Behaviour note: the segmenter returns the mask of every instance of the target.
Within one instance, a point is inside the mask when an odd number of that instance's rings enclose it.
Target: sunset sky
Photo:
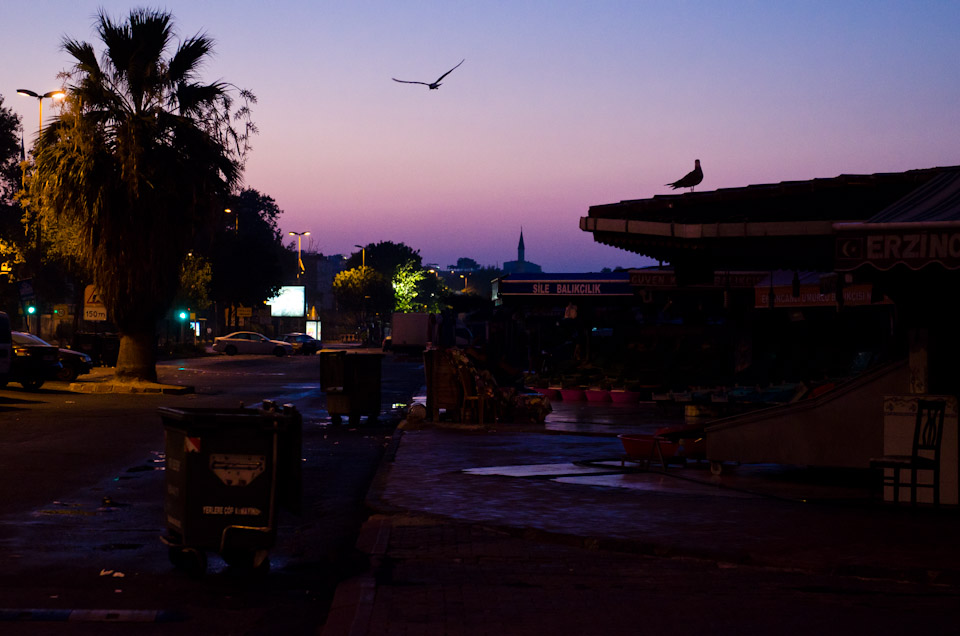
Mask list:
[[[960,2],[808,1],[704,2],[586,1],[392,1],[372,2],[167,0],[160,4],[73,0],[4,1],[0,16],[0,44],[3,50],[0,95],[23,118],[28,147],[37,132],[37,102],[15,94],[19,87],[41,92],[59,88],[57,73],[71,63],[59,46],[64,35],[96,44],[92,19],[99,6],[118,19],[135,6],[157,6],[171,11],[183,37],[203,31],[216,40],[215,56],[205,69],[204,80],[223,80],[253,91],[259,99],[253,114],[259,130],[245,176],[246,185],[273,197],[283,211],[282,230],[312,232],[304,246],[326,254],[354,252],[354,245],[389,240],[419,249],[425,263],[449,264],[464,256],[490,266],[514,259],[522,226],[527,258],[550,272],[585,272],[650,264],[638,255],[597,244],[577,226],[590,205],[661,195],[700,158],[706,176],[697,190],[960,164]],[[465,58],[438,90],[393,82],[391,78],[431,81]]]

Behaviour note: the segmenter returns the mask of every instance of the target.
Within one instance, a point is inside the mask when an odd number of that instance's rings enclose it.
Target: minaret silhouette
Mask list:
[[[522,263],[525,259],[525,248],[524,244],[522,226],[521,228],[520,237],[518,247],[518,261]]]

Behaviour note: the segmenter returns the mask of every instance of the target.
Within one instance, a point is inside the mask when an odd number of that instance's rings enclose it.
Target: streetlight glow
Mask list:
[[[38,100],[39,108],[39,114],[38,137],[42,129],[42,100],[46,98],[60,100],[66,97],[65,91],[59,90],[50,91],[43,94],[27,89],[17,89],[17,94],[30,97],[34,97]]]
[[[295,232],[291,231],[287,233],[290,235],[297,236],[298,260],[299,267],[299,271],[297,276],[298,280],[305,271],[301,256],[301,244],[303,236],[310,235],[310,231],[299,232]]]
[[[239,219],[239,210],[236,214],[235,219],[235,235],[239,234],[238,233]],[[230,214],[233,212],[231,208],[225,208],[224,211],[226,214]]]

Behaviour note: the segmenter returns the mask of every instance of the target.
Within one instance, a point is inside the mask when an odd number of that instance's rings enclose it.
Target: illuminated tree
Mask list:
[[[358,320],[377,314],[384,315],[392,311],[394,300],[394,295],[391,281],[375,270],[369,267],[358,267],[340,272],[335,278],[333,284],[333,293],[338,305],[342,311],[353,312]]]
[[[408,312],[423,311],[423,304],[415,302],[419,292],[419,283],[425,278],[425,273],[414,261],[410,261],[397,268],[392,281],[395,297],[394,311],[407,313]]]

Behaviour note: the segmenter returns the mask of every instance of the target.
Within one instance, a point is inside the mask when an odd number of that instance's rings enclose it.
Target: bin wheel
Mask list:
[[[712,475],[721,475],[723,467],[721,462],[717,461],[710,461],[710,471]]]
[[[176,569],[187,572],[192,575],[199,576],[205,573],[207,566],[207,557],[204,551],[193,548],[187,548],[176,546],[171,546],[168,551],[170,561]]]
[[[238,572],[256,574],[264,574],[269,571],[270,565],[268,550],[253,550],[231,549],[224,551],[221,555],[223,559],[229,567]]]

